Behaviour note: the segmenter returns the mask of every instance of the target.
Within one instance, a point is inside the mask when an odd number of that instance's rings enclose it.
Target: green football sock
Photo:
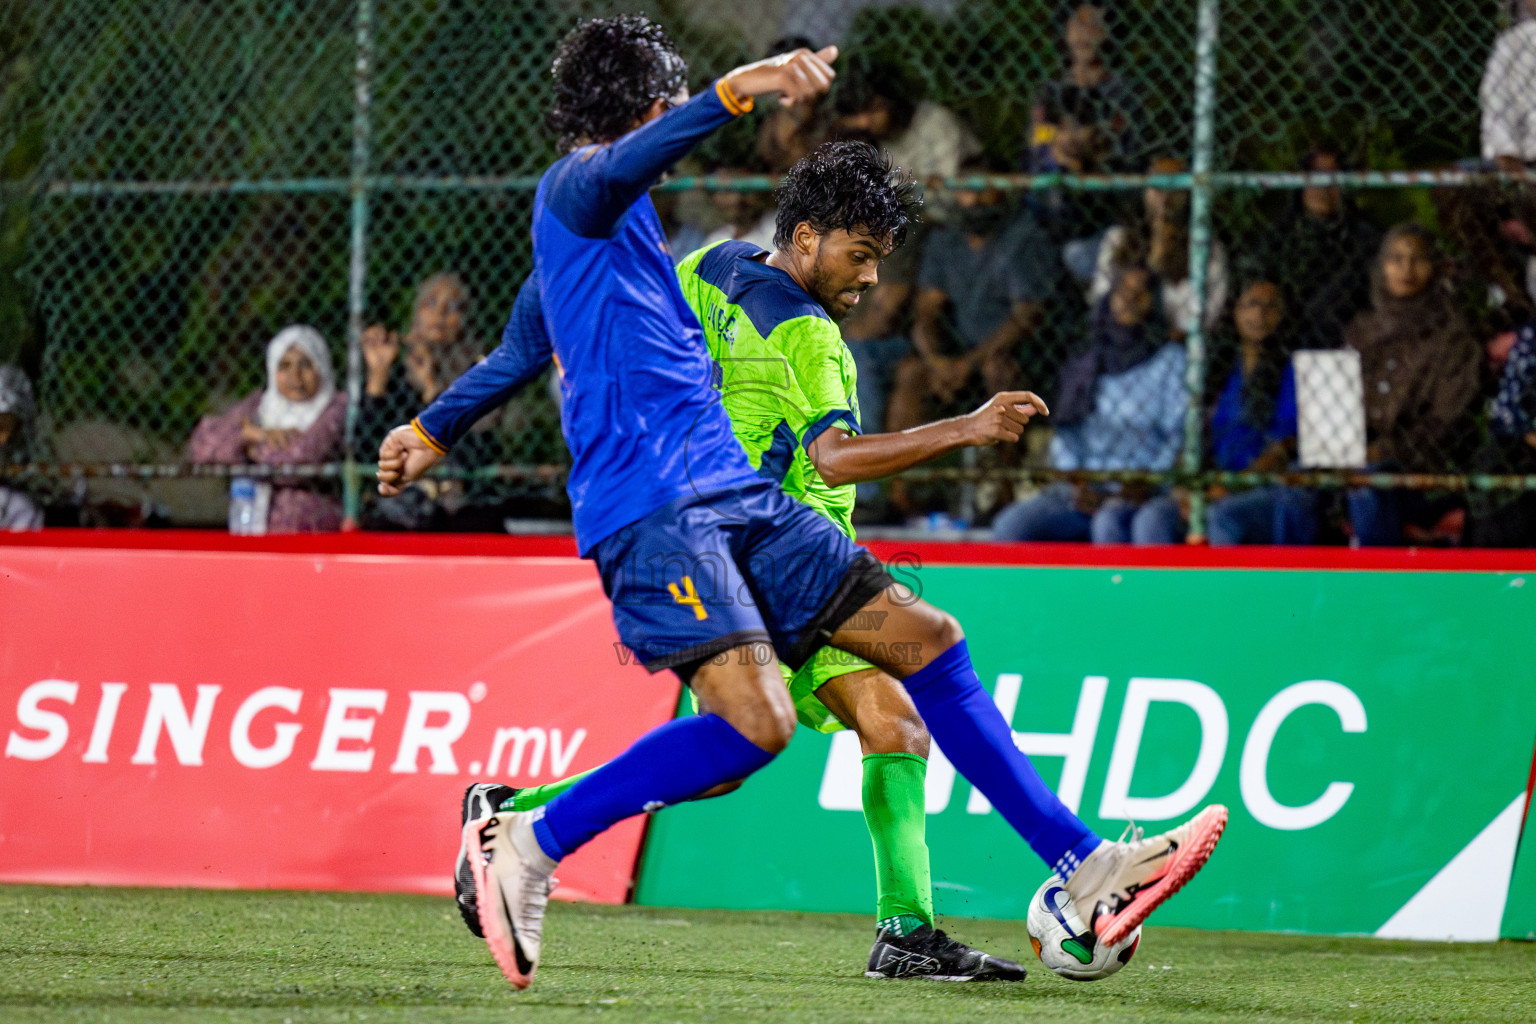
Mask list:
[[[905,935],[922,924],[933,924],[929,853],[925,839],[925,759],[909,753],[867,754],[863,759],[862,800],[867,827],[873,842],[877,884],[877,917],[880,927],[890,927]]]
[[[546,804],[568,789],[595,769],[591,769],[545,785],[519,789],[511,799],[502,803],[498,810],[504,811],[523,812]]]

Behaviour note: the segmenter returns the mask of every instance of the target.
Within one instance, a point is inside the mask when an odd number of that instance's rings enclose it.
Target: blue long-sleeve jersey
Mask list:
[[[439,397],[413,424],[423,437],[443,451],[553,357],[561,372],[562,430],[573,460],[567,486],[579,550],[584,554],[597,542],[682,495],[717,493],[758,482],[711,382],[712,364],[698,322],[683,297],[661,225],[646,189],[703,137],[745,110],[718,82],[715,87],[606,146],[581,147],[555,162],[540,179],[533,210],[534,271],[520,292],[500,347]]]

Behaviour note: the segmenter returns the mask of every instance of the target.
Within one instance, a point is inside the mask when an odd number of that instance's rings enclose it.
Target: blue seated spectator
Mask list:
[[[1143,265],[1121,268],[1109,292],[1094,311],[1086,347],[1062,367],[1059,392],[1051,418],[1055,427],[1049,450],[1049,463],[1058,470],[1170,470],[1180,452],[1187,397],[1184,380],[1186,360],[1184,346],[1170,342],[1158,309],[1156,277]],[[1177,499],[1165,491],[1138,486],[1100,487],[1055,484],[1028,499],[1010,505],[997,515],[993,528],[996,539],[1020,541],[1082,541],[1148,544],[1177,543],[1186,529]]]
[[[1536,475],[1536,325],[1528,317],[1498,333],[1487,346],[1493,364],[1501,368],[1497,395],[1490,409],[1490,438],[1474,458],[1473,469],[1482,473]],[[1536,547],[1536,492],[1500,491],[1472,495],[1467,544],[1481,547]]]
[[[1290,358],[1294,346],[1281,289],[1271,281],[1259,280],[1248,283],[1239,294],[1230,325],[1215,339],[1209,381],[1216,396],[1210,412],[1208,433],[1211,465],[1227,472],[1275,472],[1287,469],[1295,457],[1297,428],[1296,385]],[[1211,545],[1311,543],[1316,533],[1315,499],[1311,492],[1274,485],[1218,497],[1209,507],[1207,530]]]

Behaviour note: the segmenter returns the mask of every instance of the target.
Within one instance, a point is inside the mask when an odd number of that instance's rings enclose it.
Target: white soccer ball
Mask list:
[[[1098,980],[1117,972],[1128,963],[1136,951],[1141,933],[1139,927],[1117,944],[1109,946],[1099,942],[1086,921],[1082,919],[1059,877],[1053,874],[1036,892],[1030,904],[1026,925],[1035,954],[1047,968],[1065,978],[1080,981]]]

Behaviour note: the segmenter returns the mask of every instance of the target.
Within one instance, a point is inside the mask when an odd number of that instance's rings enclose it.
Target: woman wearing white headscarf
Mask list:
[[[220,416],[206,416],[198,423],[190,442],[190,457],[194,462],[209,463],[286,465],[327,462],[340,455],[345,421],[345,396],[337,390],[328,347],[318,331],[303,324],[285,327],[268,343],[266,355],[266,384]],[[317,491],[318,481],[279,477],[272,480],[273,489],[266,524],[267,533],[328,532],[341,528],[342,505],[332,496]]]
[[[35,411],[30,383],[24,372],[18,366],[0,365],[0,461],[26,461],[28,436]],[[0,531],[16,532],[42,528],[43,512],[26,494],[7,486],[0,486]]]

